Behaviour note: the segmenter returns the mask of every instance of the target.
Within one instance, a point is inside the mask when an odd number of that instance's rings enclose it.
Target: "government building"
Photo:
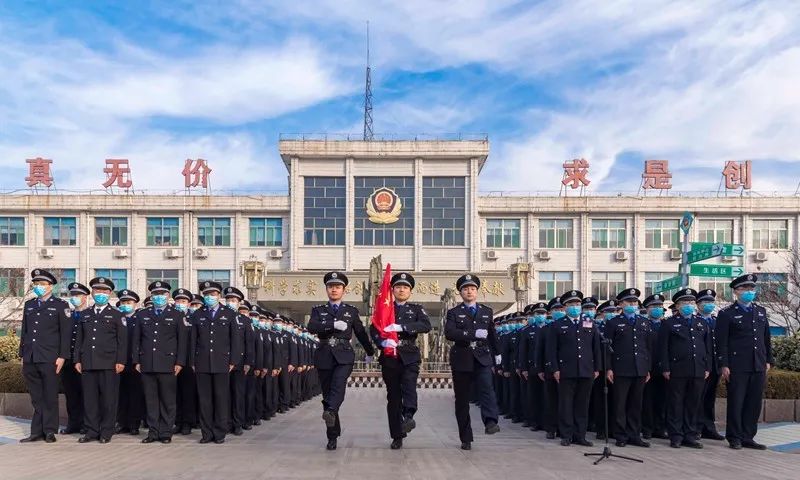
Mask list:
[[[516,310],[520,305],[550,298],[572,287],[606,300],[625,286],[636,286],[649,295],[656,282],[677,275],[681,257],[680,219],[685,211],[696,215],[690,234],[690,241],[742,245],[741,253],[704,260],[707,265],[741,267],[746,271],[759,273],[765,282],[786,286],[789,249],[797,249],[800,200],[797,196],[767,197],[752,195],[698,197],[597,195],[525,196],[479,194],[480,174],[489,157],[489,140],[338,141],[303,138],[279,141],[280,156],[288,172],[288,195],[68,195],[41,193],[0,195],[0,318],[21,319],[20,299],[29,289],[29,271],[36,267],[52,270],[61,280],[59,291],[66,296],[65,284],[101,275],[112,278],[118,287],[145,293],[147,284],[155,279],[196,290],[199,281],[214,280],[239,287],[261,304],[302,321],[312,306],[325,300],[322,276],[328,270],[342,270],[351,278],[345,300],[366,311],[371,267],[375,278],[377,256],[394,270],[412,271],[418,283],[412,300],[424,304],[436,323],[459,274],[475,271],[483,281],[479,300],[500,312]],[[730,277],[691,277],[690,287],[715,289],[728,301]]]

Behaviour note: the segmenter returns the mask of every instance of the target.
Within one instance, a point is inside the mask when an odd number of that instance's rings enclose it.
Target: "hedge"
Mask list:
[[[7,362],[5,363],[0,363],[0,392],[9,393],[27,393],[27,388],[21,370],[22,364],[18,362]]]
[[[794,335],[785,337],[772,337],[772,347],[775,367],[780,369],[800,372],[800,335]]]
[[[800,399],[800,372],[795,372],[774,368],[769,371],[767,378],[767,384],[765,390],[764,398],[771,399]],[[727,398],[726,381],[720,380],[717,396],[723,398]]]
[[[0,362],[8,362],[20,359],[18,355],[19,351],[20,340],[18,336],[11,334],[13,335],[7,335],[0,337]]]

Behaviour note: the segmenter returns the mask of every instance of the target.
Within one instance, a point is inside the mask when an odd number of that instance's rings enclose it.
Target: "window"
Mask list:
[[[592,272],[592,295],[600,301],[604,301],[613,298],[626,287],[625,272]]]
[[[345,240],[346,202],[345,177],[304,177],[304,245],[313,245],[344,246]]]
[[[171,290],[177,289],[179,286],[179,269],[146,269],[146,284],[148,285],[153,282],[158,281],[162,281],[169,284]]]
[[[644,296],[646,297],[656,293],[662,293],[666,298],[670,298],[678,289],[660,292],[656,292],[653,290],[654,284],[660,281],[677,276],[677,273],[673,272],[645,272],[645,289]]]
[[[466,177],[423,177],[423,245],[438,246],[465,246]]]
[[[656,249],[665,248],[680,248],[679,233],[679,221],[675,220],[645,220],[645,248],[652,248]]]
[[[250,218],[250,241],[249,245],[252,247],[273,247],[282,245],[282,218]]]
[[[198,218],[198,246],[230,246],[231,221],[230,218]]]
[[[23,217],[0,217],[0,245],[5,246],[21,246],[25,245],[25,221]]]
[[[47,246],[72,246],[76,245],[77,230],[76,226],[77,224],[75,217],[44,217],[44,244]]]
[[[18,297],[24,296],[25,292],[25,269],[19,268],[0,268],[0,295],[4,295]]]
[[[539,220],[539,248],[573,248],[573,220],[569,219],[565,220]]]
[[[759,275],[757,289],[759,293],[757,299],[765,303],[786,301],[788,297],[788,275],[784,273],[764,273]]]
[[[752,220],[753,246],[754,249],[788,249],[788,220]]]
[[[733,220],[698,220],[699,237],[699,241],[706,243],[732,243],[733,225]]]
[[[573,272],[543,272],[539,272],[539,301],[547,301],[552,298],[560,295],[573,288]]]
[[[111,279],[115,286],[116,290],[128,289],[127,278],[127,270],[123,269],[95,269],[95,276],[101,277],[99,276],[105,277]]]
[[[215,281],[220,283],[223,288],[230,286],[230,270],[198,270],[197,273],[198,283],[201,283],[205,281]]]
[[[626,248],[626,220],[608,220],[592,219],[592,248],[617,248],[622,249]]]
[[[355,207],[354,216],[354,245],[361,245],[412,246],[414,242],[413,236],[415,211],[414,200],[415,196],[414,191],[415,182],[413,177],[354,177],[354,186]],[[396,221],[388,224],[381,224],[372,222],[366,208],[372,194],[379,188],[387,188],[394,192],[402,206]],[[382,200],[381,195],[375,199]]]
[[[58,282],[53,288],[53,292],[58,296],[63,297],[69,296],[69,292],[68,288],[69,284],[76,281],[76,269],[72,268],[65,268],[61,269],[52,269],[48,270],[57,278]]]
[[[520,248],[520,242],[521,220],[517,219],[487,219],[486,248]]]
[[[127,238],[128,222],[127,218],[119,217],[95,217],[95,246],[127,246]]]
[[[179,218],[175,217],[149,217],[147,220],[147,228],[146,232],[147,242],[147,246],[170,246],[177,247],[180,243],[180,229]]]
[[[718,301],[733,301],[732,291],[729,285],[731,281],[731,278],[725,277],[702,277],[700,278],[698,291],[713,289],[717,294]]]

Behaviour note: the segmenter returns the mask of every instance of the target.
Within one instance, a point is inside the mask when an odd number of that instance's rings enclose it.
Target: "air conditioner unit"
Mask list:
[[[209,254],[209,252],[207,248],[195,248],[194,251],[194,256],[197,258],[207,258]]]
[[[53,258],[54,256],[54,250],[50,248],[42,248],[40,251],[40,255],[45,258]]]
[[[736,261],[736,257],[734,256],[722,256],[721,259],[722,262],[724,262],[728,263]]]
[[[271,249],[269,252],[269,257],[273,259],[278,259],[282,258],[284,252],[280,249]]]
[[[754,258],[755,256],[755,261],[762,262],[767,261],[768,257],[768,253],[766,252],[756,252]]]
[[[121,249],[115,249],[113,252],[113,256],[116,258],[126,258],[130,255],[127,249],[123,249],[119,248]]]
[[[497,252],[496,250],[490,250],[486,251],[486,259],[489,260],[497,260],[498,257]]]
[[[179,258],[183,257],[183,253],[182,249],[167,249],[165,253],[166,257],[169,258]]]
[[[540,250],[537,255],[540,260],[545,260],[545,261],[550,259],[549,251],[544,250]]]
[[[619,251],[615,252],[615,260],[618,261],[626,261],[628,258],[628,252],[626,251]]]
[[[682,256],[682,253],[680,249],[674,248],[669,250],[669,256],[670,260],[681,260]]]

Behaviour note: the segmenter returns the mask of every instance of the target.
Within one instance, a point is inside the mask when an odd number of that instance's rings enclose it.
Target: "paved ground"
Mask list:
[[[779,452],[800,447],[800,424],[777,424],[762,429],[759,438],[777,451],[732,451],[722,442],[707,441],[705,450],[671,450],[664,441],[657,440],[651,450],[632,447],[613,450],[617,453],[636,456],[646,460],[643,465],[612,459],[594,467],[581,453],[601,448],[562,447],[542,435],[502,421],[500,434],[485,436],[474,414],[476,440],[470,453],[459,450],[451,390],[426,390],[420,392],[421,410],[417,417],[417,429],[413,431],[400,451],[389,451],[383,392],[377,389],[350,389],[341,415],[344,430],[337,452],[324,451],[324,427],[320,415],[319,403],[315,400],[238,437],[232,437],[223,445],[199,445],[197,432],[189,437],[177,436],[172,445],[141,445],[138,439],[127,435],[115,436],[109,445],[76,443],[77,436],[60,436],[56,444],[19,444],[14,442],[28,433],[25,421],[0,418],[0,454],[0,479],[127,479],[150,478],[189,479],[314,478],[459,479],[595,479],[690,478],[694,480],[717,479],[797,479],[800,471],[800,456]]]

